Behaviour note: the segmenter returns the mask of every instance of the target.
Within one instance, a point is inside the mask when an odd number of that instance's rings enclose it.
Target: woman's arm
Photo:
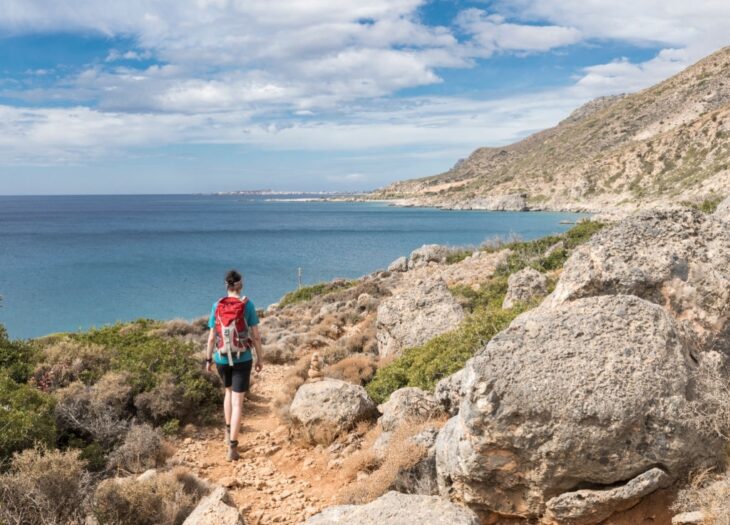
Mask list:
[[[210,329],[207,343],[206,360],[206,371],[210,371],[212,360],[213,352],[215,344],[215,329]]]
[[[260,372],[263,366],[263,351],[259,328],[256,325],[251,327],[251,333],[255,351],[255,368],[257,372]]]

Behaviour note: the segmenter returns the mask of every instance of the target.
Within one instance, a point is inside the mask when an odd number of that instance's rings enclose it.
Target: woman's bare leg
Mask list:
[[[224,414],[226,425],[230,427],[232,414],[231,399],[232,393],[231,388],[225,388],[224,407]]]
[[[231,418],[230,420],[231,430],[230,441],[237,441],[241,422],[244,393],[232,392],[231,409]]]

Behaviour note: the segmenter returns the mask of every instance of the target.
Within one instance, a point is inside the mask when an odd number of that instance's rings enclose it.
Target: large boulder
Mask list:
[[[555,309],[539,308],[518,316],[508,328],[493,338],[465,367],[460,411],[440,432],[435,449],[439,487],[442,495],[466,502],[485,513],[535,518],[543,516],[549,499],[581,488],[620,485],[659,465],[673,480],[690,469],[714,464],[724,450],[716,437],[696,430],[684,422],[692,399],[702,398],[691,377],[697,366],[683,329],[663,308],[634,296],[616,295],[578,299]]]
[[[387,269],[390,272],[404,272],[408,270],[408,260],[404,255],[391,262]]]
[[[422,422],[443,415],[443,411],[432,395],[421,389],[413,387],[406,387],[397,390],[392,393],[387,401],[379,406],[378,410],[383,414],[380,420],[381,425],[384,432],[389,432],[394,430],[403,423],[412,422]]]
[[[437,496],[409,495],[391,491],[370,503],[363,505],[346,505],[331,507],[307,520],[305,525],[438,525],[480,525],[479,519],[473,512],[466,508],[454,504]]]
[[[428,245],[424,245],[412,251],[408,259],[408,268],[417,268],[425,266],[430,262],[441,263],[445,262],[450,252],[448,247],[435,244],[430,244]]]
[[[442,409],[452,416],[457,414],[463,393],[462,387],[464,371],[462,369],[439,381],[436,386],[434,392],[434,399],[441,405]]]
[[[548,300],[549,304],[556,305],[584,297],[609,294],[631,294],[663,306],[675,317],[692,329],[704,347],[730,352],[730,241],[730,229],[727,224],[698,211],[685,208],[674,208],[663,210],[653,210],[630,217],[598,233],[587,243],[577,248],[566,264],[556,289]]]
[[[718,219],[726,222],[730,222],[730,196],[726,197],[718,206],[716,210],[713,214],[714,217]]]
[[[384,299],[378,307],[376,324],[379,353],[381,357],[399,355],[404,349],[422,344],[437,335],[455,328],[465,317],[464,310],[450,292],[445,282],[441,278],[417,281],[415,285],[403,290],[403,292]]]
[[[313,443],[329,444],[340,434],[349,430],[358,422],[373,417],[377,412],[375,403],[371,400],[363,387],[336,379],[327,378],[321,381],[303,384],[297,391],[290,407],[289,413],[294,425],[306,439]]]
[[[508,309],[513,307],[520,302],[526,302],[536,297],[541,297],[547,295],[547,280],[546,276],[533,268],[528,267],[510,275],[508,279],[508,289],[502,304],[502,308]]]
[[[222,487],[218,487],[210,494],[201,500],[194,510],[184,521],[183,525],[245,525],[243,517],[237,508],[230,503],[226,489]]]

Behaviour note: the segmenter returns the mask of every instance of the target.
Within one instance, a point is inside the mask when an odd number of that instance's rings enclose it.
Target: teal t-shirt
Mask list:
[[[244,316],[247,326],[250,328],[259,324],[259,320],[253,302],[249,299],[246,305]],[[250,349],[245,350],[247,351],[241,352],[240,357],[232,356],[234,364],[252,360],[252,354]],[[215,329],[215,312],[219,301],[213,303],[208,325],[210,329]],[[214,360],[216,364],[224,365],[228,365],[229,363],[227,356],[221,356],[217,350],[214,354]]]

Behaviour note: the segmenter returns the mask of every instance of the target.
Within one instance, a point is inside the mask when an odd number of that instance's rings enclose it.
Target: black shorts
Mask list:
[[[238,393],[247,392],[249,389],[253,360],[249,360],[243,362],[237,363],[232,366],[216,364],[217,371],[226,388],[232,388],[232,391]]]

